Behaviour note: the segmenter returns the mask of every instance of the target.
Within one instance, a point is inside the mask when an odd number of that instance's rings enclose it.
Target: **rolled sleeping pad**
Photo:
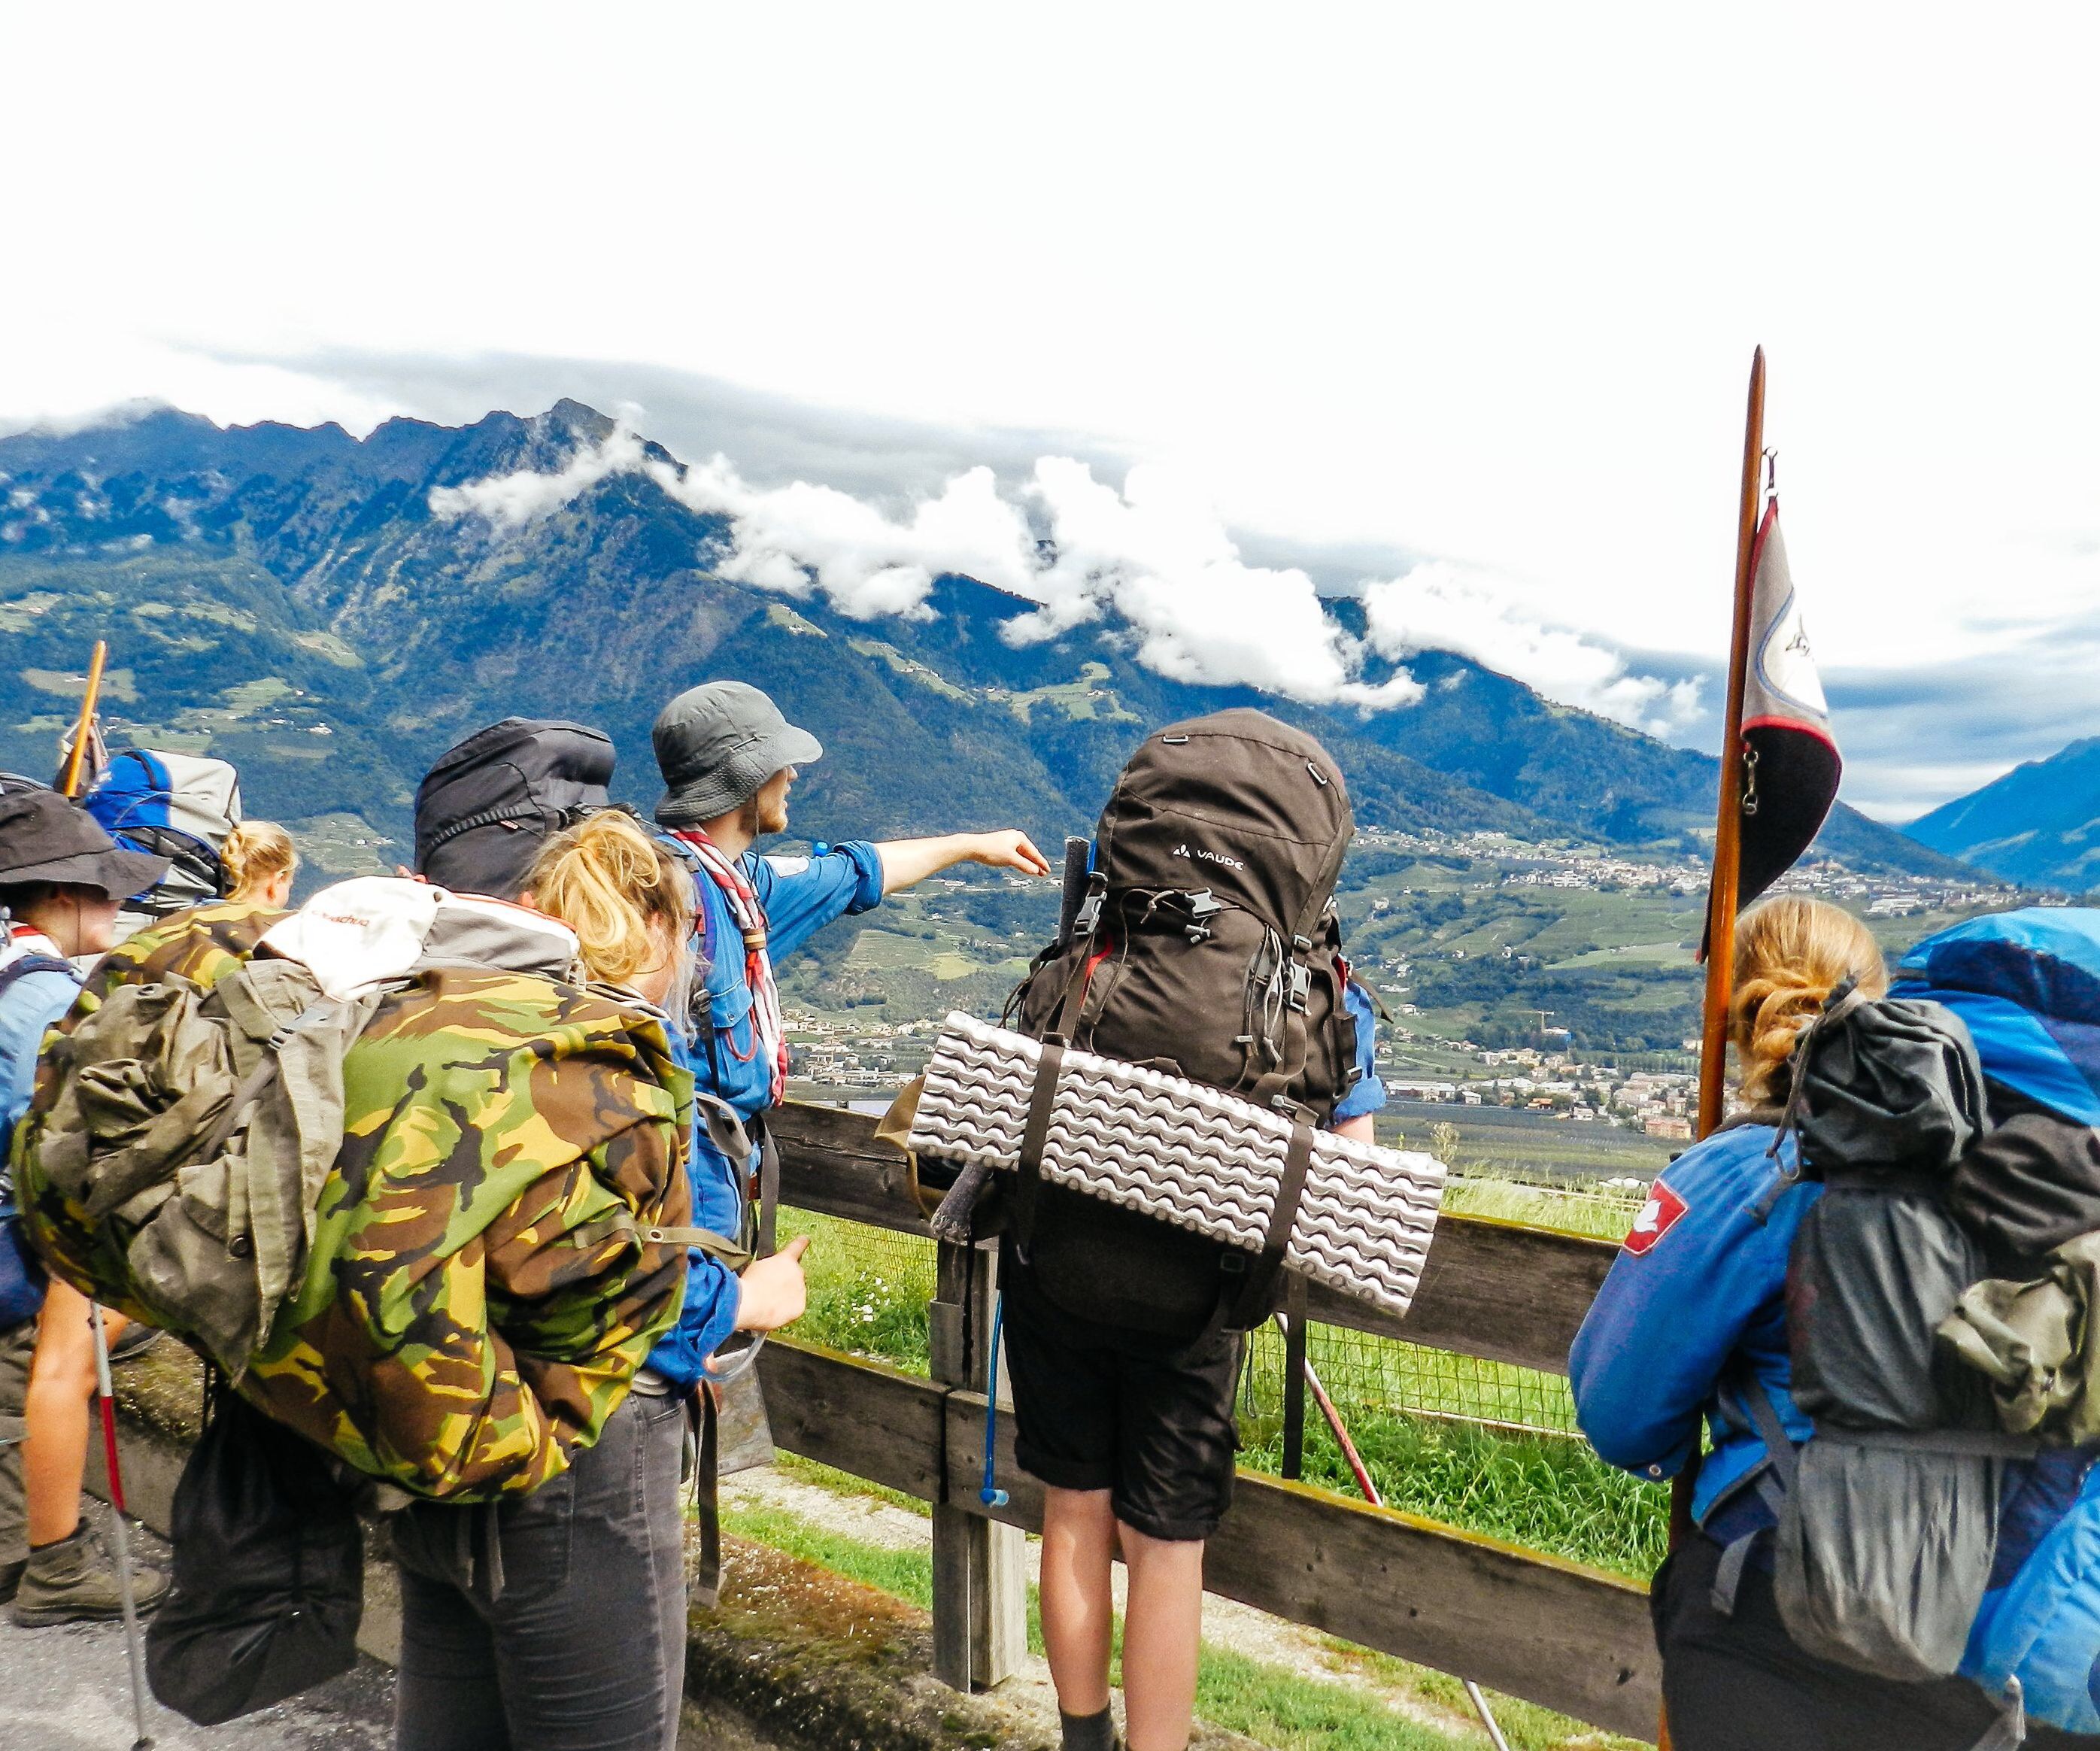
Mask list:
[[[1077,916],[1086,893],[1092,858],[1092,842],[1085,838],[1070,836],[1065,838],[1059,922],[1057,940],[1061,942],[1070,940]]]

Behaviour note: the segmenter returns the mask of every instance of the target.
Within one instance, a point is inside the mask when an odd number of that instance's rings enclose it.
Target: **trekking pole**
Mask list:
[[[1374,1508],[1386,1506],[1326,1388],[1320,1379],[1308,1353],[1301,1361],[1304,1377],[1364,1497]],[[1466,1694],[1496,1751],[1511,1751],[1483,1691],[1471,1679],[1461,1678]],[[1275,1317],[1289,1344],[1290,1328],[1287,1317],[1280,1312]]]
[[[93,650],[79,717],[58,788],[60,794],[71,799],[77,794],[82,775],[86,746],[92,734],[108,649],[105,641],[97,640]]]
[[[132,1751],[151,1751],[153,1742],[147,1731],[143,1645],[137,1612],[125,1503],[120,1472],[112,1376],[104,1317],[100,1304],[90,1301],[90,1317],[95,1347],[98,1398],[104,1445],[122,1616],[126,1634],[137,1736]]]

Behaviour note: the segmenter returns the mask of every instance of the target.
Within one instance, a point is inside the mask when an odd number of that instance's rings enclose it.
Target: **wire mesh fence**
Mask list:
[[[1315,1323],[1308,1329],[1308,1356],[1388,1504],[1515,1543],[1633,1576],[1651,1572],[1666,1546],[1666,1514],[1660,1492],[1603,1464],[1577,1436],[1570,1389],[1564,1378]],[[928,1304],[937,1286],[936,1250],[931,1240],[783,1208],[782,1235],[810,1234],[809,1311],[795,1329],[796,1337],[924,1374],[929,1369]],[[1242,1465],[1274,1474],[1283,1467],[1284,1349],[1280,1330],[1273,1325],[1250,1336],[1238,1407]],[[1616,1238],[1626,1232],[1644,1186],[1587,1191],[1532,1187],[1544,1197],[1498,1208],[1494,1215]],[[1317,1410],[1308,1404],[1304,1449],[1304,1478],[1348,1494],[1357,1487]],[[1524,1196],[1525,1188],[1494,1181],[1486,1189],[1504,1201]]]
[[[1427,1418],[1521,1433],[1568,1436],[1577,1433],[1568,1383],[1560,1376],[1314,1323],[1307,1333],[1308,1359],[1347,1423],[1366,1416]],[[1279,1328],[1272,1324],[1250,1334],[1242,1383],[1242,1414],[1257,1427],[1281,1416],[1286,1378],[1284,1343]]]
[[[1560,1376],[1336,1327],[1313,1325],[1308,1333],[1308,1358],[1346,1421],[1360,1417],[1423,1418],[1511,1432],[1568,1437],[1577,1433],[1568,1383]],[[806,1213],[783,1211],[783,1233],[810,1233],[810,1311],[801,1329],[817,1342],[907,1366],[926,1365],[925,1306],[936,1288],[935,1246],[925,1238]],[[1454,1183],[1478,1187],[1480,1211],[1614,1238],[1624,1234],[1645,1190],[1579,1191],[1492,1181]],[[1272,1325],[1250,1336],[1241,1394],[1242,1414],[1256,1429],[1281,1417],[1285,1358],[1279,1330]]]

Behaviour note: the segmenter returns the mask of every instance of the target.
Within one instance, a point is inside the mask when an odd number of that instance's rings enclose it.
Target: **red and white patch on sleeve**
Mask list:
[[[1651,1197],[1636,1216],[1624,1242],[1625,1250],[1638,1257],[1652,1250],[1688,1209],[1688,1205],[1673,1189],[1658,1180],[1652,1187]]]

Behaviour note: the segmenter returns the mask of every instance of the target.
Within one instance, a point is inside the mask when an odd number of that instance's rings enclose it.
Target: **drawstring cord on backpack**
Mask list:
[[[1780,1153],[1787,1139],[1797,1132],[1804,1100],[1808,1061],[1824,1030],[1845,1019],[1868,1000],[1855,977],[1849,976],[1832,990],[1819,1012],[1798,1035],[1789,1058],[1789,1092],[1766,1157],[1777,1167],[1773,1179],[1750,1210],[1752,1218],[1763,1227],[1780,1197],[1802,1179],[1803,1171],[1798,1154],[1791,1165],[1780,1160]]]

